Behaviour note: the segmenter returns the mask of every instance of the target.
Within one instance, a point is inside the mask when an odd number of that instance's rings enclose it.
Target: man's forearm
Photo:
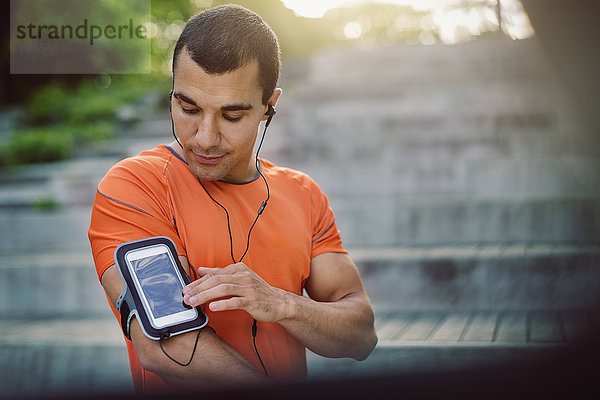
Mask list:
[[[326,357],[351,357],[358,360],[363,360],[371,353],[377,341],[373,326],[373,314],[372,309],[367,299],[359,295],[349,295],[339,300],[332,302],[319,302],[309,298],[286,292],[286,316],[278,322],[291,334],[313,352]]]
[[[194,352],[194,346],[198,332],[194,331],[173,337],[163,342],[164,353],[161,349],[159,342],[151,340],[145,337],[138,324],[132,322],[131,334],[136,351],[144,368],[157,374],[173,389],[195,388],[204,387],[214,388],[225,385],[229,387],[241,384],[265,383],[269,381],[267,377],[259,371],[242,356],[218,337],[212,329],[203,329],[199,334],[198,343]],[[171,357],[184,364],[192,358],[190,364],[185,367],[179,365],[167,357],[166,353]]]
[[[193,358],[189,366],[183,367],[169,359],[161,349],[159,342],[146,337],[142,331],[135,317],[131,322],[131,336],[137,354],[144,369],[154,372],[173,388],[206,387],[214,387],[220,385],[247,384],[264,382],[268,379],[240,354],[222,340],[209,328],[203,329],[199,335],[197,349],[193,350],[198,333],[194,331],[171,337],[163,342],[163,347],[167,354],[182,363],[186,363],[193,354]],[[115,304],[116,300],[122,289],[122,280],[114,264],[104,272],[102,279],[102,284],[110,300]]]

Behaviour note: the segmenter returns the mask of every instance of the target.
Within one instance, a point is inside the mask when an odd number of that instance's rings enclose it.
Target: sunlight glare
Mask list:
[[[440,40],[446,44],[453,44],[474,38],[497,27],[498,21],[494,7],[498,4],[494,1],[476,2],[472,4],[487,4],[486,10],[466,7],[457,7],[457,0],[370,0],[376,3],[393,4],[412,7],[413,10],[429,14],[421,20],[421,27],[426,32],[419,36],[419,41],[424,44],[431,44],[437,40],[429,31],[437,31]],[[505,33],[513,39],[523,39],[534,35],[534,31],[520,0],[502,0],[502,27]],[[293,10],[296,15],[309,18],[322,18],[327,11],[334,8],[347,7],[363,4],[369,2],[365,0],[281,0],[286,7]],[[343,34],[346,39],[357,39],[369,33],[369,26],[362,25],[362,21],[356,20],[346,23],[343,29]],[[403,25],[400,21],[396,21],[396,25]]]
[[[354,5],[363,4],[368,2],[368,0],[281,0],[286,7],[293,10],[297,16],[312,18],[321,18],[328,10],[339,7],[348,7]],[[382,3],[393,4],[412,7],[415,11],[430,11],[447,3],[449,0],[373,0],[377,3]]]
[[[353,0],[282,0],[283,4],[288,8],[293,10],[297,16],[312,18],[321,18],[328,10],[339,7],[362,3],[361,1]]]
[[[347,39],[356,39],[360,37],[362,33],[362,28],[360,23],[356,21],[351,21],[346,24],[344,28],[344,34]]]

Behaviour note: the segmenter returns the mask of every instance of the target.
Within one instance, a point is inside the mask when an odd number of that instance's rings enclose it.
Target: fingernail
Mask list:
[[[213,302],[214,303],[210,303],[209,306],[210,310],[215,311],[218,309],[218,304]]]

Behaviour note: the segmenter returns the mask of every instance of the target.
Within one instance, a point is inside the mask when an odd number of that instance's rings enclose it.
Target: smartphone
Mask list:
[[[140,299],[144,303],[144,307],[148,312],[148,318],[152,326],[158,329],[194,320],[198,317],[198,310],[183,303],[182,290],[185,284],[179,268],[174,260],[174,256],[167,245],[162,244],[155,245],[129,250],[124,257],[131,276],[138,290]]]

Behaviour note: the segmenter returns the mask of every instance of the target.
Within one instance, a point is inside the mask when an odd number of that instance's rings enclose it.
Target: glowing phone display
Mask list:
[[[151,323],[154,327],[159,328],[179,323],[190,321],[197,317],[197,310],[188,306],[183,303],[182,290],[184,286],[184,281],[169,249],[166,245],[159,244],[153,246],[132,250],[126,253],[125,258],[129,270],[136,285],[140,290],[140,297],[144,305],[145,309],[149,311],[148,315]]]

